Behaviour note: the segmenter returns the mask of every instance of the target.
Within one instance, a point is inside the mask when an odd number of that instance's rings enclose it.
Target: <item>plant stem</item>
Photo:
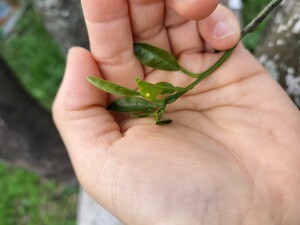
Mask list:
[[[283,0],[272,0],[253,20],[246,26],[241,30],[241,35],[240,40],[247,34],[252,32],[256,30],[257,26],[260,25],[263,20],[280,4]],[[202,80],[211,73],[206,74],[212,69],[213,71],[217,68],[213,68],[216,66],[214,64],[212,67],[203,73],[199,75],[200,74],[194,74],[182,67],[181,66],[180,71],[189,76],[195,78],[199,78],[199,76],[203,76],[206,75]],[[217,67],[221,65],[224,62],[222,61],[215,63],[217,64],[218,63]],[[234,48],[228,50],[224,53],[225,55],[227,51],[231,51],[236,47],[232,47]],[[198,84],[201,80],[197,83]],[[220,59],[223,60],[223,58]],[[227,58],[224,60],[225,61]]]
[[[181,67],[180,70],[181,72],[189,76],[194,78],[198,78],[199,76],[199,74],[195,74],[187,70],[183,67]]]
[[[241,34],[241,39],[248,33],[254,32],[257,27],[271,12],[272,11],[284,0],[272,0],[255,18],[246,26],[242,29]]]
[[[168,104],[169,104],[176,101],[177,99],[187,92],[191,90],[204,79],[207,77],[216,70],[217,70],[219,66],[223,64],[229,57],[232,53],[236,46],[235,46],[230,49],[226,51],[216,63],[208,69],[202,73],[197,75],[198,77],[195,81],[186,87],[181,91],[169,96],[165,99],[165,103]]]

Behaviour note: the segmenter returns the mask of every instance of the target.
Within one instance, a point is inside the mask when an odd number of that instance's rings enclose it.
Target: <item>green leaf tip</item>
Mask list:
[[[161,120],[163,121],[158,121],[157,120],[156,125],[162,126],[167,125],[173,122],[171,121],[173,120]]]
[[[141,94],[141,93],[123,86],[116,84],[106,80],[91,76],[88,76],[87,79],[90,83],[99,89],[100,89],[108,93],[121,96],[140,96]]]

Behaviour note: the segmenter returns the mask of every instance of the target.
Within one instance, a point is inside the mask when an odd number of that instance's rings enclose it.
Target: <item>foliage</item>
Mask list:
[[[75,224],[76,200],[77,187],[70,187],[62,189],[53,181],[42,181],[39,176],[31,172],[26,171],[22,169],[14,168],[10,167],[3,163],[0,163],[0,224],[3,225],[71,225]]]
[[[16,74],[27,91],[33,96],[38,99],[41,104],[46,108],[50,108],[52,102],[55,95],[63,73],[65,60],[53,38],[47,33],[41,21],[31,6],[29,7],[15,29],[13,33],[9,35],[7,39],[3,40],[0,49],[1,53]]]
[[[138,87],[138,91],[132,90],[127,88],[96,77],[87,77],[88,81],[96,87],[108,93],[116,95],[123,96],[123,98],[117,100],[108,105],[107,109],[109,110],[126,113],[134,117],[144,117],[151,116],[154,118],[157,125],[165,125],[171,123],[171,120],[162,120],[162,117],[165,111],[166,106],[176,101],[180,97],[189,91],[190,91],[204,79],[211,74],[229,58],[235,47],[228,50],[221,56],[219,60],[208,69],[202,73],[196,74],[190,72],[183,67],[179,65],[179,63],[172,54],[164,50],[145,43],[135,43],[134,46],[135,55],[143,65],[157,69],[167,71],[180,71],[184,74],[197,79],[186,87],[176,87],[169,83],[165,82],[160,82],[155,84],[137,79],[136,82]]]
[[[189,91],[190,91],[204,79],[211,74],[228,59],[235,48],[235,46],[225,51],[218,61],[205,71],[199,74],[192,73],[180,65],[175,56],[164,50],[145,43],[134,43],[134,49],[135,55],[142,64],[155,69],[167,71],[180,71],[184,74],[197,79],[185,87],[175,87],[171,84],[166,82],[160,82],[156,84],[151,83],[137,79],[136,82],[138,87],[138,91],[132,90],[127,88],[96,77],[88,77],[88,81],[96,87],[108,93],[121,96],[123,97],[109,104],[107,108],[109,110],[126,113],[134,117],[144,117],[151,116],[154,118],[157,125],[165,125],[171,123],[171,120],[161,120],[167,105],[173,103],[180,97]],[[243,28],[241,32],[241,39],[249,33],[255,31],[258,26],[278,5],[283,0],[272,0],[258,15],[253,18],[250,23]]]

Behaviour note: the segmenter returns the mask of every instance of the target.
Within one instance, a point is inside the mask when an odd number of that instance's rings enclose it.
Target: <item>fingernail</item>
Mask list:
[[[231,24],[226,21],[222,20],[222,21],[217,22],[214,28],[213,34],[216,39],[220,40],[232,35],[235,33],[236,33],[236,31],[232,26]]]

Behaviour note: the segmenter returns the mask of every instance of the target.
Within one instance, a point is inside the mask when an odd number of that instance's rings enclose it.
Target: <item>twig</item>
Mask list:
[[[251,32],[255,31],[256,27],[272,12],[283,0],[272,0],[255,18],[246,26],[242,29],[241,34],[241,38],[243,38],[247,33],[251,33]]]

